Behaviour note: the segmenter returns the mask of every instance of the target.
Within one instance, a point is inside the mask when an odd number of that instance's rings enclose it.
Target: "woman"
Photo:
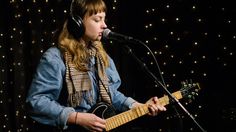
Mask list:
[[[58,46],[49,48],[43,55],[37,68],[37,70],[31,84],[29,92],[26,101],[30,109],[29,110],[30,116],[39,123],[62,128],[63,130],[68,129],[72,126],[81,126],[91,131],[103,131],[105,128],[105,120],[91,113],[87,113],[90,108],[99,102],[105,102],[112,105],[116,110],[125,111],[142,104],[127,96],[118,91],[121,81],[113,61],[104,50],[100,40],[103,32],[107,27],[105,22],[106,12],[106,7],[103,0],[75,0],[71,5],[71,12],[70,16],[64,25],[58,39]],[[155,116],[160,111],[166,110],[164,106],[160,105],[157,97],[152,97],[147,103],[151,115]]]

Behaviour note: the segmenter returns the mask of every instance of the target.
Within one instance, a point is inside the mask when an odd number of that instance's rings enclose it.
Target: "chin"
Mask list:
[[[98,37],[94,40],[96,41],[100,41],[101,39],[101,37]]]

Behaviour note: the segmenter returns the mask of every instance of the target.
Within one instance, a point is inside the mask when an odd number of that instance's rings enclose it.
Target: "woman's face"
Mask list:
[[[105,22],[105,16],[106,16],[105,12],[101,12],[90,16],[85,16],[84,20],[83,18],[83,23],[85,27],[85,34],[83,35],[83,39],[86,41],[97,41],[101,40],[102,36],[102,34],[105,28],[107,28],[107,26]]]

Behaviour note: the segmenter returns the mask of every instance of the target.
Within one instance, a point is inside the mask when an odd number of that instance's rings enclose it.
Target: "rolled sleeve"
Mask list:
[[[130,97],[129,97],[125,100],[124,104],[125,108],[123,108],[124,110],[127,109],[131,109],[132,108],[132,104],[136,102],[137,102],[137,101]]]
[[[68,118],[71,113],[75,112],[76,111],[72,108],[68,107],[66,108],[64,108],[61,113],[59,117],[61,118],[58,119],[59,123],[59,127],[60,125],[62,129],[66,129],[68,126],[67,127],[67,122]]]

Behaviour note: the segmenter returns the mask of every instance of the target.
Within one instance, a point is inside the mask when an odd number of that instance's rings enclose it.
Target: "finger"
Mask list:
[[[102,132],[104,130],[101,128],[97,127],[93,127],[91,131],[98,132]]]
[[[96,117],[94,123],[93,121],[92,130],[94,130],[99,131],[105,129],[105,125],[106,121],[103,119],[98,117]]]
[[[152,108],[149,108],[149,114],[148,112],[149,115],[153,115],[153,111]]]
[[[157,104],[157,108],[161,111],[166,111],[166,108],[164,106],[158,105]]]
[[[105,124],[100,124],[102,123],[98,122],[96,124],[95,122],[95,127],[102,128],[100,129],[105,129]]]
[[[159,101],[157,97],[156,96],[154,97],[153,98],[154,103],[158,103]]]
[[[155,109],[156,110],[158,110],[158,107],[157,106],[159,105],[155,104],[150,104],[149,108],[150,107],[151,107]]]
[[[98,122],[104,125],[105,125],[106,122],[107,121],[99,117],[97,117],[96,120]]]
[[[106,120],[103,119],[94,114],[93,113],[94,117],[94,122],[98,122],[104,125],[106,124]]]
[[[156,113],[155,107],[154,109],[150,104],[149,111],[151,115],[155,115]]]

